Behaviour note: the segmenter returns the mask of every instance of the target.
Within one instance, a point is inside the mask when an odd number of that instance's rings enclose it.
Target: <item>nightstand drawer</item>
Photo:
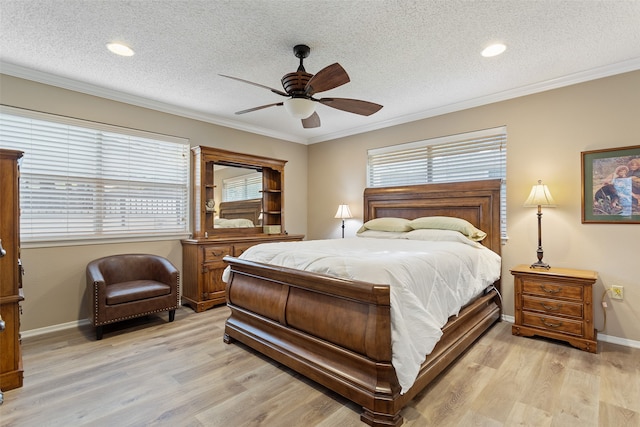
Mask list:
[[[209,246],[203,248],[204,254],[204,262],[207,263],[207,262],[220,261],[226,256],[231,254],[231,246]]]
[[[533,313],[523,312],[523,325],[560,333],[569,334],[581,337],[584,333],[583,328],[583,322],[579,321]]]
[[[527,294],[543,296],[549,298],[561,298],[579,301],[583,301],[583,293],[584,287],[579,285],[573,285],[541,279],[535,280],[524,278],[523,281],[523,293]]]
[[[523,310],[540,312],[552,315],[563,315],[575,317],[582,320],[583,314],[583,304],[559,300],[548,299],[525,295],[522,301],[522,308]]]

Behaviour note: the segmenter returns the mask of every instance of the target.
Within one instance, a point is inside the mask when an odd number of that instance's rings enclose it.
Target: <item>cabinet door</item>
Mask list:
[[[223,260],[224,256],[231,255],[232,250],[232,246],[205,246],[201,249],[204,251],[203,258],[204,262],[202,268],[203,279],[202,300],[208,300],[225,298],[225,287],[226,285],[222,279],[222,275],[226,265]]]
[[[225,263],[221,261],[216,261],[218,262],[205,263],[203,267],[203,274],[204,278],[203,283],[203,291],[202,300],[208,300],[225,298],[225,292],[226,284],[222,279],[223,272],[226,267]]]

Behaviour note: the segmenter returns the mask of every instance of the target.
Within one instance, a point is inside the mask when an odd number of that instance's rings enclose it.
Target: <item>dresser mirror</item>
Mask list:
[[[192,148],[193,158],[193,216],[194,238],[210,238],[240,235],[275,234],[284,233],[283,218],[283,186],[285,161],[281,160],[217,149],[210,147],[198,146]]]
[[[262,169],[233,166],[218,163],[214,165],[214,200],[206,200],[206,209],[214,209],[214,228],[243,228],[262,227]]]

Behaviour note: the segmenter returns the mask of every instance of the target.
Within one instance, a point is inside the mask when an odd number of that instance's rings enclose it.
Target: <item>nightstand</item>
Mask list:
[[[527,265],[519,265],[511,270],[514,280],[515,321],[512,327],[512,334],[522,336],[540,336],[565,341],[577,348],[593,353],[597,352],[597,332],[594,328],[593,319],[593,285],[597,279],[597,272],[593,271],[561,268],[534,269]]]

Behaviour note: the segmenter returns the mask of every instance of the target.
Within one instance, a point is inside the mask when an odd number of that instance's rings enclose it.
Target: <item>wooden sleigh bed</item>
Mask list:
[[[403,421],[399,411],[501,317],[501,306],[496,290],[487,291],[462,309],[458,317],[452,316],[443,329],[443,336],[421,367],[417,380],[403,395],[392,364],[391,343],[390,286],[341,279],[297,270],[226,257],[231,269],[231,274],[227,288],[227,303],[232,312],[225,325],[224,341],[230,343],[237,340],[362,406],[361,421],[373,426],[400,426]],[[411,219],[427,216],[451,216],[465,219],[488,234],[482,243],[500,255],[500,180],[461,183],[366,189],[364,193],[364,221],[381,217],[401,217]],[[495,285],[499,291],[499,280]]]

